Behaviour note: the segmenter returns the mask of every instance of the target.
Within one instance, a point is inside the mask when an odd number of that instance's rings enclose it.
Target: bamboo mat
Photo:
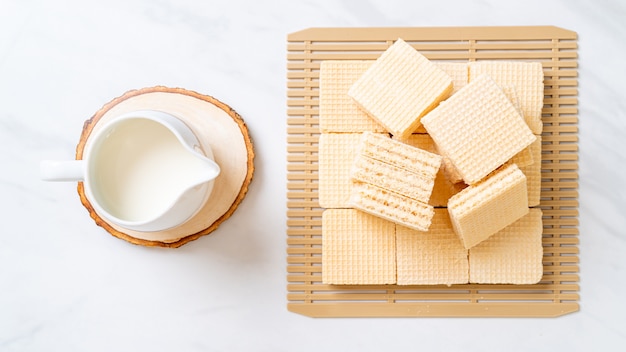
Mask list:
[[[313,317],[399,317],[424,316],[541,317],[559,316],[579,310],[578,203],[578,161],[577,36],[575,32],[548,26],[527,27],[447,27],[425,28],[312,28],[288,35],[287,56],[287,296],[289,311]],[[541,62],[544,70],[545,97],[543,113],[542,154],[542,190],[540,207],[543,211],[544,274],[540,283],[533,285],[488,285],[482,284],[419,286],[376,285],[360,286],[326,285],[321,283],[321,217],[323,209],[319,207],[317,196],[318,182],[318,103],[320,62],[324,60],[374,60],[398,38],[402,38],[431,60],[473,61],[484,60],[524,60]]]

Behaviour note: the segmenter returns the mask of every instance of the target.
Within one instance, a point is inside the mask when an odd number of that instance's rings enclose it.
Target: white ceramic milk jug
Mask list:
[[[59,161],[42,161],[41,166],[41,178],[48,181],[83,181],[85,194],[98,215],[111,222],[125,228],[138,231],[160,231],[181,225],[200,210],[212,192],[214,180],[220,173],[220,169],[213,159],[212,150],[201,149],[198,139],[186,124],[174,116],[164,112],[152,110],[141,110],[121,115],[110,121],[89,138],[83,153],[83,160]]]

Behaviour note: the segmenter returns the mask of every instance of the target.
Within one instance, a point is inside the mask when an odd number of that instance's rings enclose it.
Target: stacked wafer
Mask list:
[[[351,196],[349,204],[355,208],[405,226],[419,230],[426,231],[430,225],[434,211],[433,206],[428,203],[441,162],[440,156],[412,146],[391,139],[383,136],[365,132],[359,146],[359,151],[353,162],[351,178],[353,182]]]
[[[541,118],[543,80],[541,64],[516,62],[432,63],[402,40],[398,40],[376,61],[323,61],[320,73],[319,204],[324,208],[322,262],[323,283],[332,284],[396,284],[535,283],[541,279],[541,211],[529,208],[539,204],[541,155]],[[398,152],[410,146],[412,154]],[[393,233],[395,247],[388,244]]]

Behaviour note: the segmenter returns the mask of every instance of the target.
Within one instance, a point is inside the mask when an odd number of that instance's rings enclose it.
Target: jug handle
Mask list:
[[[45,160],[40,162],[40,178],[44,181],[83,181],[85,172],[83,160],[67,160],[63,161],[51,160]]]

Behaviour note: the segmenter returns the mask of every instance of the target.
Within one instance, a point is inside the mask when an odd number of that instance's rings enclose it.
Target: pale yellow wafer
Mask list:
[[[541,148],[542,150],[541,141],[541,136],[538,136],[536,141],[531,144],[530,148],[533,155],[534,162],[527,166],[519,168],[525,174],[527,179],[528,201],[528,205],[532,207],[540,205],[541,189]]]
[[[520,168],[529,165],[533,163],[533,156],[529,146],[528,146],[511,158],[509,162],[514,163]],[[523,110],[522,112],[520,101],[514,85],[512,84],[507,84],[503,85],[499,85],[507,97],[513,104],[520,115],[521,118],[523,118]]]
[[[437,61],[433,61],[433,64],[450,76],[453,82],[453,87],[450,95],[455,93],[464,86],[468,84],[469,80],[469,66],[467,62],[459,62]],[[413,133],[427,133],[423,125],[421,123],[418,128]],[[460,175],[456,182],[460,182],[461,180]],[[453,177],[451,180],[455,177],[453,173]]]
[[[427,232],[419,231],[401,226],[396,226],[396,235],[397,285],[423,285],[444,284],[448,285],[468,283],[469,277],[468,252],[463,246],[454,232],[446,209],[435,209],[435,213],[432,219],[432,224]]]
[[[352,134],[348,133],[324,133],[320,135],[319,144],[319,163],[318,167],[319,175],[319,181],[318,196],[320,206],[324,208],[346,208],[350,196],[350,191],[352,183],[350,175],[352,163],[357,153],[358,146],[361,139],[361,133]]]
[[[388,48],[348,91],[348,95],[352,97],[359,106],[394,135],[405,137],[412,133],[419,125],[421,117],[436,106],[442,100],[448,97],[452,89],[452,80],[449,76],[403,40],[399,38],[393,45]]]
[[[351,177],[354,181],[372,184],[384,189],[392,191],[413,199],[426,203],[428,202],[432,192],[435,179],[435,175],[427,175],[423,173],[417,173],[368,157],[359,154],[354,160]]]
[[[492,79],[485,75],[477,78],[441,104],[435,109],[421,119],[428,132],[436,143],[438,150],[452,162],[467,184],[475,184],[529,145],[536,139],[528,127],[520,117],[514,106]]]
[[[466,188],[449,199],[448,209],[454,229],[466,248],[470,248],[485,240],[490,236],[520,218],[528,212],[528,199],[526,183],[526,177],[514,163],[498,170],[480,183]]]
[[[509,160],[509,163],[516,164],[519,168],[523,167],[528,166],[534,163],[534,157],[533,153],[531,149],[531,144],[518,153]]]
[[[542,236],[543,227],[541,210],[537,208],[531,208],[529,213],[481,243],[469,250],[470,282],[486,284],[536,284],[541,280],[543,273],[542,259],[543,257]]]
[[[431,196],[428,203],[436,207],[446,207],[450,197],[468,186],[463,183],[457,183],[453,182],[446,176],[445,171],[446,163],[445,165],[446,158],[442,158],[442,165],[436,175]],[[438,153],[434,142],[428,134],[419,134],[415,133],[405,139],[401,139],[402,142],[424,150],[433,153]]]
[[[483,74],[489,75],[494,81],[500,85],[514,85],[519,98],[524,117],[528,125],[534,134],[541,134],[543,127],[541,117],[543,106],[544,93],[543,74],[542,64],[538,62],[504,61],[480,61],[480,62],[469,62],[469,81],[471,82],[476,78]]]
[[[468,62],[455,62],[439,61],[433,63],[452,78],[453,88],[451,94],[455,93],[469,83],[469,67]]]
[[[349,205],[357,209],[407,227],[423,231],[427,231],[430,225],[434,210],[432,206],[424,203],[378,187],[367,183],[355,182],[352,187],[351,195]]]
[[[523,118],[523,112],[521,108],[521,104],[519,98],[515,88],[515,85],[511,84],[499,84],[500,87],[504,93],[514,106],[522,118]]]
[[[361,141],[359,151],[362,155],[417,173],[422,173],[429,176],[434,176],[440,167],[441,163],[441,156],[401,142],[384,135],[365,132]]]
[[[319,123],[321,132],[359,132],[368,131],[385,132],[384,128],[359,108],[352,98],[347,95],[348,90],[358,79],[372,64],[374,60],[365,61],[351,60],[327,60],[320,63],[320,71],[319,114]]]
[[[326,284],[392,284],[396,282],[395,246],[395,224],[371,215],[352,209],[328,209],[323,212],[322,217],[322,281]]]
[[[455,184],[460,183],[464,183],[463,177],[461,175],[458,170],[447,156],[442,154],[439,150],[435,143],[435,147],[438,153],[442,155],[442,168],[445,176],[450,182]]]

